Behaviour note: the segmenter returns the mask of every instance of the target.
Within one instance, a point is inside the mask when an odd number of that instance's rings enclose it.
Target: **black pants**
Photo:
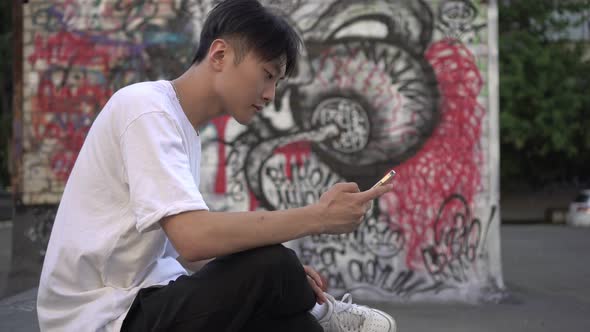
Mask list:
[[[122,332],[173,331],[210,332],[235,331],[276,331],[319,332],[323,331],[315,318],[307,312],[315,305],[315,295],[308,283],[307,278],[302,266],[294,252],[281,245],[275,245],[246,251],[218,258],[207,264],[199,271],[190,276],[182,276],[166,285],[141,289],[135,299],[123,323]]]

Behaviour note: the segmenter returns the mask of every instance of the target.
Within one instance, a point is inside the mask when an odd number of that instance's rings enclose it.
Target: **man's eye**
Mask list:
[[[266,71],[265,71],[267,75],[268,80],[269,79],[273,79],[273,76],[270,72]]]

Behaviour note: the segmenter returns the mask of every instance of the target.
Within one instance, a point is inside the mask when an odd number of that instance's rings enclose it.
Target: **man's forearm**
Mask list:
[[[192,211],[169,217],[162,222],[163,228],[181,256],[188,261],[196,261],[220,256],[262,246],[281,243],[308,235],[318,233],[322,231],[321,221],[313,205],[301,208],[278,211],[229,212]]]

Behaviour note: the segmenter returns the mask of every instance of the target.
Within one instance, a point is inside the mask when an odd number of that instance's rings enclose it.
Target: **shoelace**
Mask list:
[[[331,321],[331,330],[336,331],[340,331],[341,329],[345,329],[349,331],[358,331],[362,325],[365,320],[364,316],[360,310],[354,310],[360,307],[352,303],[352,298],[350,294],[346,293],[339,302],[335,302],[334,312],[336,315],[335,319]]]

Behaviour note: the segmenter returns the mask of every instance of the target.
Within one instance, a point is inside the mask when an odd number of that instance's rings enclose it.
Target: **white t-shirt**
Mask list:
[[[88,134],[66,185],[53,227],[41,275],[37,304],[39,324],[42,331],[119,331],[123,320],[140,288],[167,283],[188,272],[175,260],[178,255],[168,240],[159,222],[163,217],[186,211],[208,209],[199,191],[199,166],[201,154],[200,138],[180,107],[169,81],[139,83],[123,88],[114,94],[97,117]]]

